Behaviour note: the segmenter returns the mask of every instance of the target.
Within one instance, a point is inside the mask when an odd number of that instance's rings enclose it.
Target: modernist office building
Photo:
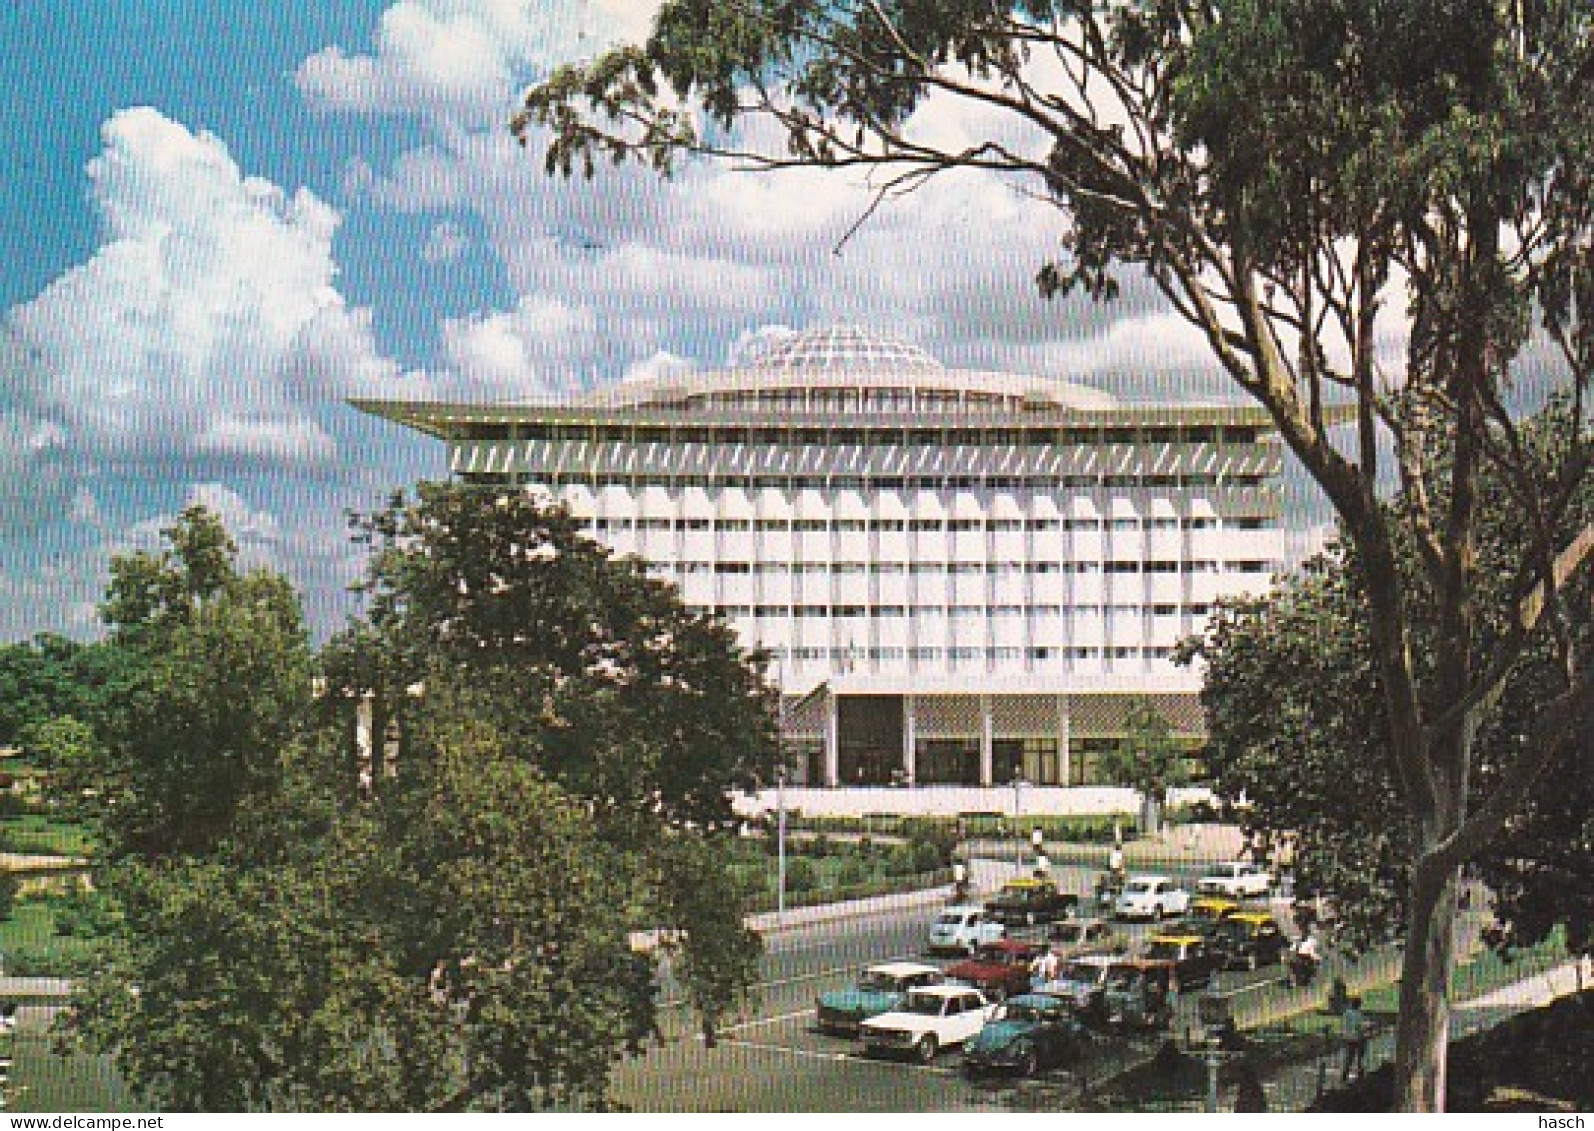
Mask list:
[[[1057,379],[951,369],[917,348],[848,327],[802,332],[730,370],[620,383],[570,401],[491,405],[358,401],[356,406],[445,440],[451,473],[465,480],[521,485],[558,498],[602,541],[678,585],[687,604],[728,617],[748,644],[767,648],[788,704],[784,727],[796,784],[1094,784],[1094,756],[1122,739],[1126,707],[1138,697],[1150,699],[1181,736],[1199,737],[1198,674],[1170,663],[1172,645],[1200,629],[1219,596],[1265,589],[1284,552],[1278,521],[1282,446],[1261,409],[1228,405],[1122,403],[1100,391]]]

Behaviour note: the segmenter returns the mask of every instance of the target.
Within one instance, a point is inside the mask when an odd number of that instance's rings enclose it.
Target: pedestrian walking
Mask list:
[[[1348,999],[1341,1021],[1342,1040],[1344,1048],[1344,1058],[1342,1066],[1342,1083],[1348,1083],[1354,1074],[1359,1079],[1365,1072],[1365,1063],[1368,1040],[1368,1029],[1367,1020],[1361,1009],[1362,999],[1357,995],[1351,995]]]

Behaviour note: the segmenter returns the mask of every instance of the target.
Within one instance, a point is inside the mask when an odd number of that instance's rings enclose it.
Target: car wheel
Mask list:
[[[938,1051],[938,1046],[936,1038],[933,1034],[924,1034],[915,1045],[915,1053],[918,1060],[922,1063],[928,1064],[934,1060]]]

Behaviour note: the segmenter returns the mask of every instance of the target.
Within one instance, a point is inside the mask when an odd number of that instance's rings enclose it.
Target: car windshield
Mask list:
[[[1009,1003],[1003,1010],[1003,1019],[1010,1021],[1039,1021],[1044,1019],[1041,1011],[1026,1003]]]
[[[1085,926],[1078,924],[1060,924],[1053,930],[1052,935],[1055,940],[1067,944],[1071,944],[1084,941],[1086,934]]]
[[[1177,959],[1180,955],[1181,949],[1180,944],[1163,940],[1154,940],[1147,946],[1146,957],[1156,959]]]
[[[963,921],[963,915],[955,913],[945,913],[937,917],[936,923],[938,926],[955,927],[961,925]]]
[[[1148,893],[1153,889],[1154,885],[1153,881],[1137,880],[1128,883],[1124,889],[1126,894],[1130,895]]]
[[[866,992],[890,992],[897,989],[897,979],[891,975],[883,972],[873,971],[866,971],[859,979],[857,985],[859,990]]]
[[[941,1015],[943,1003],[943,998],[933,994],[911,994],[906,1001],[905,1011],[909,1013],[933,1017]]]
[[[1094,982],[1099,979],[1101,967],[1087,963],[1067,963],[1061,967],[1059,974],[1061,980],[1084,982]]]
[[[1245,939],[1253,933],[1252,925],[1245,921],[1231,918],[1226,920],[1220,925],[1219,932],[1221,937],[1232,939]]]

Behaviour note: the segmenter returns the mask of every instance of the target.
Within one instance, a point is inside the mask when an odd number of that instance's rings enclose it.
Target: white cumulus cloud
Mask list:
[[[338,290],[331,242],[340,217],[307,189],[289,193],[240,169],[219,137],[190,130],[149,107],[119,111],[102,127],[104,150],[88,164],[92,201],[102,219],[103,239],[90,260],[62,274],[34,299],[8,312],[9,330],[37,373],[26,405],[60,427],[60,441],[80,456],[125,460],[173,455],[316,464],[334,455],[334,442],[315,417],[330,391],[396,374],[396,367],[379,356],[358,312],[349,310]],[[317,361],[328,355],[338,358],[337,370]]]
[[[551,4],[544,0],[402,0],[384,10],[375,33],[375,48],[370,54],[350,53],[333,45],[305,59],[294,76],[301,91],[313,104],[331,109],[370,114],[415,113],[478,120],[485,115],[502,115],[514,102],[526,75],[546,72],[550,66],[572,56],[596,52],[615,40],[644,34],[656,5],[632,0],[598,0],[589,3]]]

